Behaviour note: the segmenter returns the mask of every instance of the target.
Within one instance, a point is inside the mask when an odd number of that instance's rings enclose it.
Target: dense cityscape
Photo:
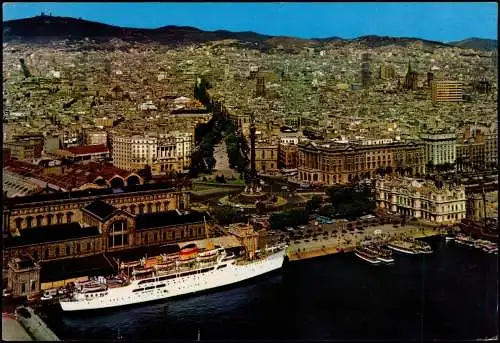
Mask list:
[[[450,249],[471,250],[496,263],[498,232],[498,75],[496,39],[493,48],[480,39],[444,43],[422,39],[364,36],[354,39],[307,39],[214,31],[205,33],[195,28],[170,27],[168,44],[152,38],[157,31],[125,29],[41,12],[37,17],[4,21],[3,70],[3,338],[7,340],[83,340],[51,325],[53,314],[93,310],[122,311],[121,305],[148,307],[151,301],[170,303],[170,297],[186,295],[241,282],[264,283],[269,273],[283,273],[283,281],[302,265],[352,258],[355,264],[390,268],[413,258],[427,264]],[[224,339],[199,325],[186,337],[183,331],[176,339]],[[445,339],[423,331],[410,340]],[[498,308],[498,299],[492,295],[487,306]],[[114,333],[106,339],[121,339],[124,333]]]

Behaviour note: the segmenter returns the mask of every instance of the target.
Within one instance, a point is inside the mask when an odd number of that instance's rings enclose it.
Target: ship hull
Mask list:
[[[363,255],[356,252],[355,251],[355,255],[361,259],[368,262],[372,264],[378,264],[381,262],[377,259],[371,259],[364,256]]]
[[[282,267],[285,255],[285,249],[269,256],[262,260],[241,265],[230,262],[218,264],[220,265],[226,264],[224,268],[207,272],[202,275],[198,274],[182,277],[175,278],[167,281],[158,281],[158,277],[154,281],[138,285],[138,281],[133,281],[130,285],[109,289],[107,295],[87,300],[69,301],[60,301],[60,305],[63,311],[82,311],[112,308],[149,302],[196,293],[234,284],[254,278],[271,272],[279,269]],[[146,289],[142,291],[136,291],[142,288]]]
[[[396,261],[392,258],[390,258],[378,257],[378,258],[381,262],[388,263],[393,263]]]
[[[415,255],[419,253],[414,251],[413,251],[403,248],[391,245],[390,243],[387,247],[395,251],[406,254],[413,255]]]

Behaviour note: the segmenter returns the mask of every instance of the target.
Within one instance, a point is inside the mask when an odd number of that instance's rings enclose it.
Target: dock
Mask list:
[[[289,245],[287,255],[290,262],[296,261],[345,252],[349,252],[353,250],[370,236],[373,240],[377,237],[384,237],[384,240],[388,240],[395,239],[404,235],[412,237],[416,239],[441,235],[438,228],[407,226],[398,228],[394,228],[390,225],[381,225],[367,228],[363,234],[347,232],[340,237],[330,237],[326,239],[320,238],[316,241],[312,241],[308,243],[300,242],[298,245],[293,242]],[[373,232],[380,229],[381,234],[376,236]]]
[[[30,340],[43,341],[60,341],[59,339],[53,332],[45,323],[34,311],[31,307],[21,307],[16,310],[17,314],[17,320],[31,338]],[[30,314],[29,318],[23,315],[18,311],[24,309]]]
[[[32,341],[34,340],[27,331],[18,321],[15,315],[11,314],[3,313],[2,316],[2,341]]]

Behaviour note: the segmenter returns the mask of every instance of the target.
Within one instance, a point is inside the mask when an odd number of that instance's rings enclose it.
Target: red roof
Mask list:
[[[99,153],[106,153],[110,152],[106,145],[91,145],[89,146],[70,147],[65,149],[65,150],[75,155],[83,155]]]

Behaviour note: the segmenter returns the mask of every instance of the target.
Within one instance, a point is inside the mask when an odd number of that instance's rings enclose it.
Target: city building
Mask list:
[[[394,66],[391,64],[382,64],[381,66],[380,64],[379,74],[379,78],[383,80],[389,80],[394,79],[396,75]]]
[[[442,81],[433,80],[431,83],[431,87],[432,101],[435,102],[461,102],[463,94],[463,83],[459,81],[446,81],[442,80]]]
[[[57,134],[51,133],[53,134],[48,134],[44,136],[44,144],[43,149],[44,153],[49,154],[55,154],[57,150],[61,148],[63,144],[63,139],[62,134]]]
[[[313,142],[298,144],[298,173],[300,181],[309,182],[316,182],[328,184],[344,184],[362,178],[375,176],[380,168],[391,167],[395,173],[397,168],[409,175],[425,173],[424,145],[416,142],[401,142],[382,144],[336,143],[323,141],[317,143]]]
[[[410,90],[414,90],[418,89],[418,82],[420,75],[419,73],[413,70],[412,71],[411,63],[409,60],[408,65],[408,69],[405,78],[405,84],[404,82],[405,89]]]
[[[3,191],[5,196],[10,197],[15,197],[31,195],[38,193],[42,190],[42,187],[35,182],[31,181],[31,179],[22,175],[17,174],[10,171],[4,168],[2,172],[3,176]]]
[[[11,233],[15,235],[25,229],[65,223],[69,223],[82,220],[82,213],[81,208],[98,199],[132,214],[154,213],[171,210],[179,209],[183,210],[189,206],[189,194],[185,192],[180,192],[159,184],[148,184],[125,188],[120,192],[109,188],[99,189],[89,189],[82,191],[53,193],[11,198],[4,197],[3,202],[4,207],[3,216],[3,234]]]
[[[458,223],[466,217],[466,200],[465,189],[463,185],[459,186],[445,185],[439,189],[434,182],[407,178],[385,179],[379,178],[376,182],[375,190],[377,206],[385,209],[393,213],[397,213],[401,215],[416,218],[426,222],[449,224],[454,223]]]
[[[256,170],[264,172],[266,171],[279,169],[278,168],[279,148],[279,144],[274,143],[266,141],[257,141],[255,147],[255,158]]]
[[[459,170],[475,170],[482,169],[486,167],[485,143],[485,137],[483,132],[474,129],[474,135],[466,135],[457,140],[456,149],[456,165]]]
[[[256,97],[264,97],[265,95],[265,79],[263,75],[259,74],[256,77]]]
[[[498,191],[491,192],[479,193],[470,192],[467,194],[466,213],[466,217],[471,220],[480,223],[484,223],[485,218],[498,218]]]
[[[457,137],[456,133],[451,133],[442,131],[444,132],[436,132],[421,134],[420,136],[421,140],[425,143],[425,155],[426,163],[431,162],[435,165],[449,163],[455,163],[457,155],[456,149]]]
[[[118,168],[111,165],[89,161],[84,164],[73,164],[67,167],[63,164],[55,165],[49,165],[54,161],[49,161],[48,166],[36,165],[25,162],[12,160],[8,160],[4,162],[4,171],[17,175],[17,180],[14,184],[21,182],[24,188],[29,184],[35,184],[42,188],[46,193],[76,191],[97,188],[120,188],[144,183],[142,178],[135,173]]]
[[[371,57],[369,53],[363,53],[361,57],[362,58],[361,71],[361,83],[363,88],[368,88],[371,84],[371,67],[370,60],[371,62]]]
[[[85,132],[84,139],[84,144],[89,145],[107,145],[107,132],[105,131],[88,130]]]
[[[485,134],[484,140],[485,146],[485,160],[486,166],[490,166],[494,165],[494,166],[498,167],[498,136],[496,132],[492,132]]]
[[[90,145],[88,146],[68,147],[68,148],[56,150],[55,155],[61,158],[65,158],[71,161],[78,162],[87,161],[102,162],[109,159],[111,155],[109,150],[106,145]]]
[[[8,263],[8,267],[7,288],[12,291],[13,296],[19,297],[23,296],[30,297],[39,294],[40,290],[40,264],[35,261],[31,258],[23,256],[23,258],[19,258],[19,257],[11,259]]]
[[[44,146],[44,140],[45,140],[43,135],[25,135],[23,136],[15,136],[12,141],[5,143],[5,147],[9,149],[11,158],[15,159],[20,160],[32,161],[41,157]]]
[[[138,170],[143,169],[148,164],[151,168],[154,173],[179,172],[190,165],[191,158],[194,142],[193,133],[175,131],[164,134],[160,133],[143,134],[115,133],[111,136],[113,165],[126,170]]]
[[[298,146],[295,144],[279,144],[279,161],[278,165],[280,169],[296,169],[298,165]]]

